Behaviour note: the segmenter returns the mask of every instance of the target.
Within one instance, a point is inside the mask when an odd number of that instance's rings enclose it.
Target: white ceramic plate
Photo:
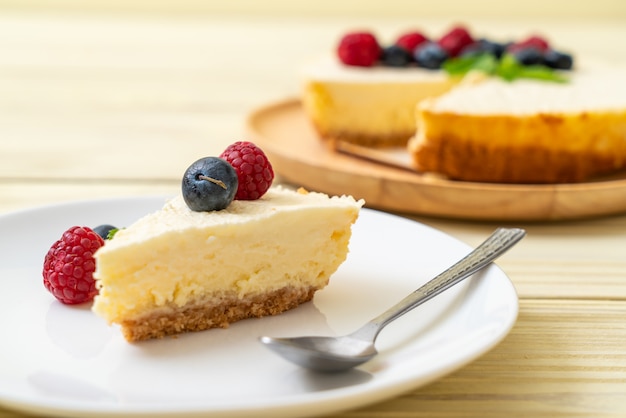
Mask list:
[[[155,197],[82,202],[34,209],[0,216],[0,405],[42,415],[70,417],[100,417],[120,415],[173,417],[314,416],[365,405],[389,398],[432,381],[474,360],[497,344],[514,325],[518,309],[516,292],[505,274],[494,265],[402,317],[382,331],[377,343],[380,355],[372,361],[346,374],[326,375],[305,371],[279,358],[256,341],[260,335],[335,334],[347,333],[375,316],[468,252],[470,247],[438,231],[404,218],[365,209],[356,223],[349,256],[326,289],[317,293],[314,301],[277,317],[241,321],[230,327],[135,344],[126,343],[117,328],[108,326],[86,306],[65,306],[55,300],[43,287],[40,268],[46,251],[64,230],[75,224],[94,226],[107,222],[121,227],[162,205],[165,198]]]

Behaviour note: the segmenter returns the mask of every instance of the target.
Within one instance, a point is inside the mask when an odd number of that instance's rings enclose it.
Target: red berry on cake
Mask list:
[[[95,268],[95,260],[93,256],[97,249],[104,245],[104,240],[90,228],[86,227],[74,226],[65,231],[60,239],[53,244],[45,256],[43,270],[43,278],[44,286],[60,301],[65,304],[77,304],[91,301],[98,292],[93,275]]]
[[[366,32],[354,32],[346,34],[342,37],[337,48],[337,53],[341,62],[347,65],[354,66],[369,67],[375,65],[378,61],[381,55],[382,50],[376,38],[372,33]]]
[[[263,196],[270,187],[274,178],[274,174],[272,166],[264,152],[252,142],[244,141],[238,141],[227,147],[219,157],[230,163],[234,168],[237,174],[238,180],[238,188],[234,200],[256,200]]]
[[[396,40],[395,44],[403,48],[412,54],[417,47],[423,43],[428,41],[429,39],[421,33],[416,31],[411,31],[413,32],[404,33]]]
[[[459,26],[452,29],[447,33],[439,39],[438,44],[447,52],[450,57],[455,57],[467,46],[475,42],[467,29],[461,26]]]
[[[550,47],[548,41],[543,38],[539,36],[531,36],[521,41],[514,43],[507,48],[507,51],[513,53],[519,51],[523,49],[533,48],[537,50],[542,53],[545,53]]]

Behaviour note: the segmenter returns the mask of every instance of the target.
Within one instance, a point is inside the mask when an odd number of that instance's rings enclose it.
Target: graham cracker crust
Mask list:
[[[313,125],[318,135],[324,140],[333,143],[337,141],[350,143],[363,146],[375,148],[382,148],[406,146],[409,140],[415,133],[415,129],[402,131],[398,130],[390,130],[383,134],[373,134],[356,131],[342,130],[337,129],[327,130],[322,129],[314,123]]]
[[[416,167],[423,171],[435,172],[455,180],[502,183],[525,183],[530,184],[553,183],[573,183],[585,181],[594,177],[613,173],[626,168],[626,112],[566,113],[535,114],[518,116],[504,115],[491,115],[481,116],[429,111],[428,109],[418,109],[418,133],[410,142],[408,148]]]
[[[249,318],[276,315],[296,307],[301,304],[311,300],[318,288],[310,287],[297,288],[293,287],[287,287],[263,294],[257,294],[249,297],[241,298],[235,293],[213,297],[206,302],[196,301],[181,307],[169,306],[165,308],[159,308],[152,313],[137,319],[123,321],[120,323],[123,335],[130,342],[159,338],[189,332],[203,331],[212,328],[227,328],[230,323]]]
[[[585,154],[551,150],[539,147],[527,146],[513,148],[494,146],[486,147],[442,139],[436,143],[428,143],[416,150],[412,156],[418,170],[436,172],[455,180],[483,182],[529,184],[556,183],[572,183],[581,182],[598,175],[609,174],[618,170],[612,158],[590,152]]]

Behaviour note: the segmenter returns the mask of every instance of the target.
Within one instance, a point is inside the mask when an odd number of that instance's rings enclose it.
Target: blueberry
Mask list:
[[[505,51],[507,47],[510,43],[501,43],[492,41],[488,39],[483,38],[477,42],[482,50],[489,53],[493,55],[497,58],[501,58]]]
[[[501,58],[504,53],[506,49],[508,44],[500,43],[489,40],[484,38],[473,43],[468,45],[462,49],[459,55],[467,57],[468,56],[475,56],[483,54],[490,54],[499,59]]]
[[[396,45],[392,45],[383,49],[381,60],[382,64],[386,66],[397,67],[406,67],[412,62],[412,58],[410,53],[404,48],[400,46]]]
[[[449,57],[448,53],[438,44],[434,42],[429,42],[421,45],[414,52],[414,58],[418,66],[430,69],[439,69],[442,65]]]
[[[182,194],[185,201],[189,208],[194,211],[209,211],[225,209],[233,200],[237,191],[238,185],[238,180],[236,170],[226,161],[216,157],[205,157],[194,162],[185,172],[182,181]]]
[[[543,53],[539,49],[532,47],[527,47],[514,52],[514,56],[519,63],[526,66],[533,65],[538,65],[543,64],[544,60]]]
[[[111,231],[116,232],[118,228],[114,226],[107,224],[103,224],[93,228],[93,231],[97,234],[104,240],[110,239],[109,235]]]
[[[572,69],[573,65],[573,59],[571,55],[566,53],[554,50],[548,50],[544,56],[544,63],[549,67],[554,69],[567,70]]]

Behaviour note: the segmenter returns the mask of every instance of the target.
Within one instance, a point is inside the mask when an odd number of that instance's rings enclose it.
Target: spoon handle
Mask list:
[[[437,276],[410,294],[395,305],[372,320],[352,334],[353,337],[373,341],[381,330],[392,321],[439,294],[480,270],[504,253],[525,236],[525,230],[517,228],[498,228],[493,234],[466,256]]]

